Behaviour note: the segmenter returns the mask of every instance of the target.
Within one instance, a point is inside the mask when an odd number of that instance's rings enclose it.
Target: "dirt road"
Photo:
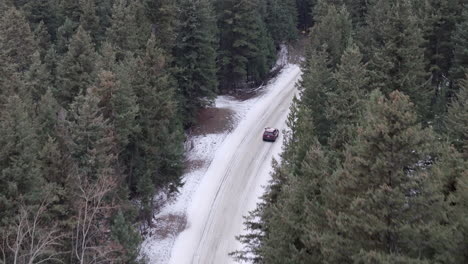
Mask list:
[[[194,196],[188,211],[188,229],[181,233],[177,239],[172,251],[170,263],[178,264],[191,263],[208,264],[213,263],[217,264],[234,263],[227,253],[237,250],[240,245],[234,238],[243,231],[243,216],[253,209],[258,199],[259,193],[267,181],[273,155],[280,152],[283,138],[281,134],[275,143],[263,142],[261,136],[265,127],[285,128],[285,122],[292,99],[296,91],[295,84],[300,76],[299,66],[289,66],[278,78],[277,83],[273,83],[273,88],[260,98],[258,103],[248,113],[245,119],[240,122],[237,128],[224,140],[223,144],[218,150],[203,180],[206,181]]]

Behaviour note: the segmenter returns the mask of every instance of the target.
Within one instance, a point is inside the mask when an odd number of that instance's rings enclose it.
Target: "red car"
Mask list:
[[[274,128],[265,128],[265,130],[263,134],[263,141],[270,141],[275,142],[279,134],[279,130]]]

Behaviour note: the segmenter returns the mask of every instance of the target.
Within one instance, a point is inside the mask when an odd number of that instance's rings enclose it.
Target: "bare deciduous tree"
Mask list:
[[[2,260],[1,258],[2,263],[22,264],[61,263],[59,256],[64,253],[58,250],[62,243],[63,234],[57,226],[57,223],[48,221],[45,216],[49,203],[45,200],[37,207],[27,206],[23,203],[19,210],[14,223],[2,231],[0,248]]]
[[[95,182],[91,182],[86,176],[82,176],[78,177],[79,183],[76,204],[77,214],[75,228],[72,240],[73,246],[73,254],[80,264],[90,264],[111,263],[118,246],[114,245],[108,237],[108,232],[109,226],[107,220],[114,208],[111,202],[106,200],[107,196],[116,186],[116,181],[111,175],[101,176]]]

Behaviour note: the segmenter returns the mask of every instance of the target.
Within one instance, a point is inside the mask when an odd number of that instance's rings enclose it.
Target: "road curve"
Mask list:
[[[205,184],[209,189],[197,190],[187,212],[188,216],[188,228],[177,237],[172,251],[170,263],[177,264],[191,263],[196,264],[217,264],[234,263],[233,259],[227,254],[239,248],[239,244],[234,237],[243,231],[243,216],[252,210],[258,198],[258,191],[266,182],[274,153],[278,153],[281,149],[282,139],[281,135],[275,143],[263,142],[261,136],[265,127],[285,128],[285,122],[292,99],[296,91],[295,84],[300,77],[299,67],[291,64],[278,77],[279,84],[273,83],[272,89],[259,99],[259,104],[250,110],[231,135],[227,136],[222,145],[218,150],[203,180],[211,182]]]

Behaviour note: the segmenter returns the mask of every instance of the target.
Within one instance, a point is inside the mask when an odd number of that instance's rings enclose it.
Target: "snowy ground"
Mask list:
[[[172,248],[176,238],[180,230],[186,228],[186,212],[196,190],[200,187],[200,183],[209,167],[216,152],[223,143],[229,132],[223,133],[192,136],[188,139],[192,149],[188,151],[187,156],[188,161],[201,162],[201,166],[197,166],[192,170],[183,175],[183,180],[184,184],[175,200],[166,204],[158,214],[154,216],[157,228],[151,232],[149,237],[144,241],[142,248],[143,253],[148,259],[150,264],[169,263]],[[229,96],[219,96],[216,100],[215,106],[218,108],[227,108],[235,111],[235,127],[238,123],[257,100],[253,99],[241,102]],[[167,232],[161,231],[162,230],[167,230]]]
[[[294,84],[299,77],[300,71],[299,67],[295,65],[287,65],[275,79],[266,86],[263,95],[244,101],[238,101],[228,96],[219,96],[216,101],[216,107],[233,110],[235,117],[234,129],[230,132],[201,135],[191,137],[191,149],[187,154],[187,160],[201,163],[184,175],[184,185],[176,199],[165,206],[158,214],[154,216],[156,229],[151,232],[143,243],[142,250],[151,264],[164,263],[224,263],[232,261],[226,255],[226,260],[219,262],[226,252],[238,249],[239,245],[233,242],[234,238],[221,239],[226,246],[218,250],[221,256],[200,256],[205,254],[201,248],[217,242],[217,237],[210,237],[214,233],[222,236],[225,230],[217,230],[216,219],[221,217],[215,215],[234,209],[233,217],[229,216],[229,221],[222,220],[220,225],[228,224],[233,226],[226,231],[235,235],[242,232],[242,216],[254,208],[268,181],[271,168],[271,157],[277,157],[281,150],[282,137],[275,144],[265,145],[261,140],[261,130],[267,120],[275,120],[273,125],[281,129],[285,127],[284,121],[287,115],[287,110],[292,96],[295,92]],[[236,174],[253,174],[243,182],[248,188],[239,187],[236,181]],[[242,197],[242,201],[231,200],[233,204],[240,202],[235,209],[225,205],[226,200],[229,204],[232,195],[238,195]],[[261,144],[255,147],[256,152],[249,153],[248,145]],[[271,107],[277,108],[273,119],[267,109]],[[241,171],[236,168],[236,161],[242,159],[247,161],[239,164]],[[230,197],[222,193],[234,192]],[[250,134],[253,129],[255,134],[252,139]],[[234,187],[242,188],[236,191]],[[250,163],[255,163],[253,168]],[[231,218],[236,220],[229,222]]]

